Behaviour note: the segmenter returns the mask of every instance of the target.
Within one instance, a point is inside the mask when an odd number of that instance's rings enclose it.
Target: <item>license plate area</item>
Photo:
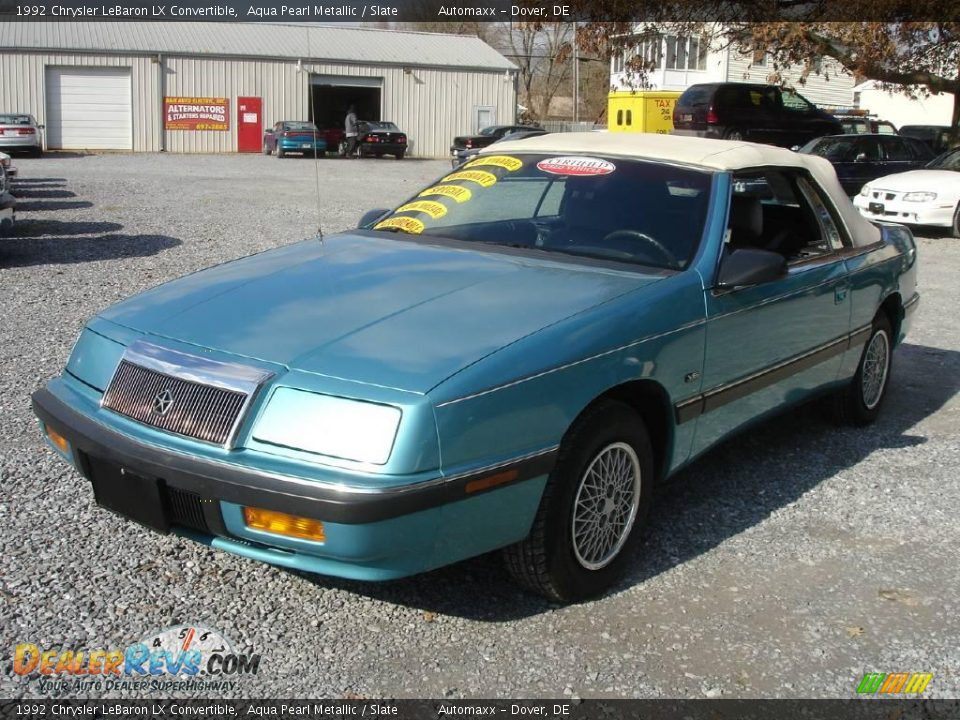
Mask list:
[[[117,465],[92,458],[88,458],[91,482],[97,504],[147,527],[162,532],[169,532],[170,524],[165,509],[159,480],[143,477],[130,472]]]
[[[693,118],[693,115],[689,113],[684,113],[679,115],[679,120],[685,122],[692,122]]]
[[[871,213],[880,215],[884,214],[885,210],[885,206],[883,203],[871,202],[868,204],[868,208]]]

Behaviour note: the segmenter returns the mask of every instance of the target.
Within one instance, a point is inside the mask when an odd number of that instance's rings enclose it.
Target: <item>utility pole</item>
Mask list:
[[[577,32],[578,22],[575,20],[573,24],[573,80],[574,84],[573,93],[573,122],[579,122],[579,64],[579,49],[577,39]]]

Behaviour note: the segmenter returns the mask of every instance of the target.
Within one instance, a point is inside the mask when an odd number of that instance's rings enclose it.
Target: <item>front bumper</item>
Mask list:
[[[357,579],[380,580],[409,575],[461,560],[518,541],[528,534],[546,477],[555,461],[555,450],[458,477],[442,477],[376,492],[307,481],[175,452],[144,442],[99,423],[48,388],[33,393],[33,410],[44,427],[53,429],[70,443],[68,460],[89,480],[99,464],[106,463],[134,475],[159,482],[167,505],[172,497],[197,497],[197,511],[203,515],[199,522],[181,524],[173,514],[172,531],[237,554],[296,569]],[[326,529],[325,542],[303,540],[247,528],[241,510],[246,505],[322,520]],[[505,472],[513,474],[509,483],[498,482]]]
[[[882,201],[876,201],[858,194],[854,198],[853,203],[862,216],[869,220],[923,226],[951,227],[956,207],[936,200],[929,202],[907,202],[902,200]],[[880,202],[883,207],[883,213],[872,212],[869,207],[871,202]]]

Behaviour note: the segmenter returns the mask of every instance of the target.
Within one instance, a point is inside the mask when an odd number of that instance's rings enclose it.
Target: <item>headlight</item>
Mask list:
[[[870,189],[869,185],[865,184],[861,189],[860,193],[858,194],[865,197],[869,195]]]
[[[280,388],[275,391],[254,430],[254,438],[265,442],[337,458],[381,465],[388,461],[402,414],[397,407],[352,400],[288,388]]]
[[[931,192],[910,192],[903,196],[903,201],[918,202],[929,202],[935,200],[938,194]]]

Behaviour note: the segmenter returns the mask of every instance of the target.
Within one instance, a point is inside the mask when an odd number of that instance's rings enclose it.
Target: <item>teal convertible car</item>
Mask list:
[[[874,419],[882,407],[893,355],[917,306],[916,249],[910,231],[898,225],[872,225],[853,209],[827,160],[751,143],[660,136],[569,133],[500,143],[390,210],[368,212],[357,230],[276,249],[187,276],[117,304],[88,321],[62,375],[32,396],[44,436],[89,482],[97,503],[152,529],[180,534],[242,556],[310,572],[370,580],[402,577],[502,548],[509,570],[523,586],[562,602],[589,597],[609,587],[630,560],[658,482],[747,424],[818,395],[831,394],[839,418],[862,425]]]

